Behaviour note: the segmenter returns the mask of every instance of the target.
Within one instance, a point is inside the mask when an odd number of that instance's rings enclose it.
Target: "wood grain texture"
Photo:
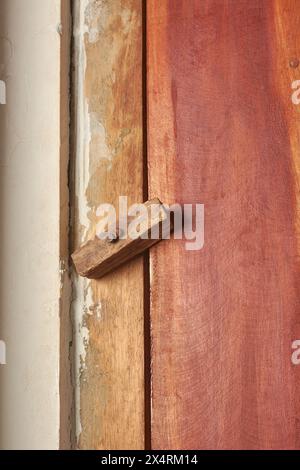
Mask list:
[[[156,195],[167,203],[205,203],[205,246],[198,252],[185,251],[183,241],[171,241],[151,249],[152,391],[152,448],[259,449],[300,449],[300,368],[291,364],[291,342],[300,337],[299,194],[300,173],[299,108],[291,102],[291,82],[300,78],[300,67],[295,66],[300,56],[300,12],[297,0],[201,0],[147,0],[149,196]]]
[[[96,209],[102,202],[118,206],[119,195],[128,196],[128,205],[143,201],[142,82],[142,6],[140,0],[88,0],[75,1],[75,27],[74,62],[75,68],[74,113],[77,132],[76,139],[75,196],[76,212],[74,216],[74,249],[85,241],[94,237],[97,222]],[[81,449],[140,449],[144,447],[144,318],[143,314],[144,294],[144,278],[143,257],[139,257],[99,281],[88,281],[75,278],[74,321],[77,376],[76,405],[77,446]]]

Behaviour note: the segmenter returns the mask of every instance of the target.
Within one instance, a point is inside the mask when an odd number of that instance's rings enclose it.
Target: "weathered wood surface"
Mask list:
[[[205,203],[205,247],[199,252],[185,251],[183,242],[174,240],[151,248],[152,395],[152,444],[154,448],[281,449],[300,449],[300,368],[291,363],[291,342],[300,337],[299,194],[300,173],[299,110],[291,101],[291,83],[300,78],[300,9],[297,0],[264,1],[258,0],[161,0],[148,0],[147,4],[149,197],[156,195],[167,203]]]
[[[82,0],[75,2],[75,25],[74,64],[75,68],[74,111],[77,132],[75,145],[76,149],[75,188],[74,240],[73,249],[94,236],[97,222],[96,209],[102,203],[118,204],[119,195],[128,196],[128,205],[143,201],[142,89],[142,9],[141,0],[118,0],[110,1]],[[143,257],[139,257],[98,281],[89,281],[76,278],[75,287],[74,313],[76,361],[76,412],[77,446],[82,449],[138,449],[144,447],[144,319],[143,315],[144,293],[144,280]]]

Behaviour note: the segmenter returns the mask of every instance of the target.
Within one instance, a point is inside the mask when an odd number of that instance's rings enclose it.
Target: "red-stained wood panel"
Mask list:
[[[151,278],[152,372],[152,446],[156,449],[212,449],[300,449],[300,365],[291,364],[292,342],[300,337],[300,266],[299,262],[300,118],[299,109],[291,100],[293,80],[300,79],[300,6],[298,0],[147,0],[147,65],[149,197],[157,196],[166,203],[205,203],[205,245],[201,251],[186,251],[184,240],[165,241],[150,251]]]

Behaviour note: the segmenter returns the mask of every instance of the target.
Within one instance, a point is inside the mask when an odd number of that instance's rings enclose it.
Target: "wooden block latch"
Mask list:
[[[100,278],[109,272],[143,252],[158,242],[163,238],[168,238],[173,228],[173,226],[169,212],[157,197],[144,203],[145,211],[146,216],[137,218],[138,225],[138,232],[130,229],[131,224],[129,224],[126,238],[122,238],[122,234],[118,233],[118,229],[111,240],[107,239],[103,240],[96,236],[94,239],[87,242],[72,254],[72,259],[79,275],[92,279],[96,279]],[[137,224],[135,222],[134,227],[136,228]],[[156,209],[159,205],[159,210]]]

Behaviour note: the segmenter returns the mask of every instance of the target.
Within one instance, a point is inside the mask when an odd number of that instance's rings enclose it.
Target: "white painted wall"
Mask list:
[[[60,301],[61,297],[60,246],[61,233],[60,203],[61,141],[61,116],[60,112],[61,88],[61,0],[0,0],[0,79],[6,82],[6,105],[0,105],[0,336],[6,343],[7,365],[0,365],[0,449],[58,449],[60,436],[60,411],[59,388],[60,362]]]

